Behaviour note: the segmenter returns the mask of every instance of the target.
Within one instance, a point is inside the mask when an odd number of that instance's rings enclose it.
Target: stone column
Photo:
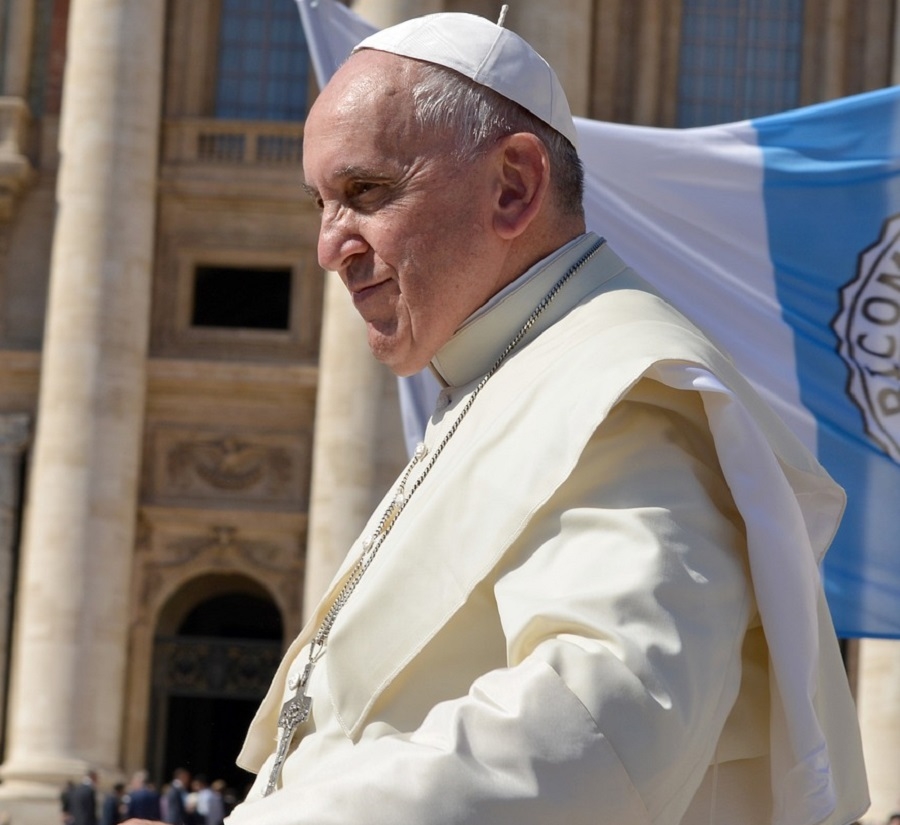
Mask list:
[[[593,0],[559,0],[553,3],[511,3],[507,19],[509,27],[531,44],[547,61],[557,74],[564,89],[573,115],[586,116],[589,112],[592,44],[592,12]]]
[[[864,822],[879,823],[886,822],[890,814],[900,810],[900,784],[897,779],[897,767],[900,754],[900,640],[871,638],[860,640],[857,698],[863,746],[872,804]]]
[[[6,29],[4,33],[3,80],[2,95],[27,99],[35,15],[34,0],[10,0],[7,11]]]
[[[0,809],[8,809],[16,825],[56,821],[61,782],[90,766],[115,773],[120,754],[127,641],[128,597],[133,549],[145,389],[145,369],[148,338],[163,46],[165,0],[73,0],[70,12],[60,134],[60,167],[57,185],[58,216],[55,227],[36,434],[28,489],[14,645],[6,760],[1,770]]]
[[[30,436],[30,416],[24,413],[0,414],[0,742],[5,738],[5,719],[3,711],[6,706],[6,692],[10,629],[9,622],[15,584],[15,547],[19,517],[22,457]]]
[[[894,84],[900,84],[900,0],[894,0],[893,7],[893,17],[894,23],[893,27],[892,50],[891,81]]]
[[[390,26],[408,19],[445,10],[443,0],[356,0],[352,4],[353,11],[374,25],[383,28]]]

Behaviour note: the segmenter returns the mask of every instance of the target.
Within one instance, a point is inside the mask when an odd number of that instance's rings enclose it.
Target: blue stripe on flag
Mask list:
[[[818,421],[818,458],[848,493],[848,508],[841,528],[825,562],[826,591],[838,633],[845,636],[900,636],[900,232],[900,199],[900,88],[896,87],[754,120],[764,161],[764,196],[770,252],[784,318],[794,331],[801,399]]]

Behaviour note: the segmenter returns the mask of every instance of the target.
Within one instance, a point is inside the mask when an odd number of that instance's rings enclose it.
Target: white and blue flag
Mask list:
[[[900,637],[900,87],[894,87],[740,123],[680,130],[621,125],[575,118],[586,175],[586,214],[589,228],[606,237],[620,256],[733,356],[742,371],[848,493],[847,511],[824,565],[825,589],[839,636]],[[334,0],[298,0],[316,74],[323,85],[352,47],[375,28]],[[419,438],[435,386],[429,375],[403,382],[404,423],[411,443]]]

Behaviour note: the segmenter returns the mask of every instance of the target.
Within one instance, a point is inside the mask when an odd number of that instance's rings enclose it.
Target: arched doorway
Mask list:
[[[240,798],[253,778],[234,763],[247,729],[281,658],[283,630],[281,617],[275,604],[258,585],[241,577],[210,577],[189,584],[169,604],[168,621],[161,621],[154,643],[151,725],[148,762],[160,782],[167,782],[176,768],[185,767],[194,775],[204,775],[209,780],[224,779]]]

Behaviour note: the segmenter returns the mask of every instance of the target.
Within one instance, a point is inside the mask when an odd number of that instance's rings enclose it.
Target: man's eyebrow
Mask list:
[[[334,169],[329,178],[330,181],[338,182],[355,181],[377,181],[386,180],[390,177],[381,171],[376,171],[375,169],[355,164],[348,164],[344,166]]]
[[[356,164],[350,164],[335,170],[334,178],[339,180],[358,179],[366,180],[377,177],[382,177],[373,170]]]
[[[383,182],[391,179],[390,176],[383,174],[362,166],[352,164],[337,169],[331,174],[330,179],[335,182],[358,181]],[[302,190],[308,195],[315,200],[320,197],[318,190],[304,181],[301,185]]]

